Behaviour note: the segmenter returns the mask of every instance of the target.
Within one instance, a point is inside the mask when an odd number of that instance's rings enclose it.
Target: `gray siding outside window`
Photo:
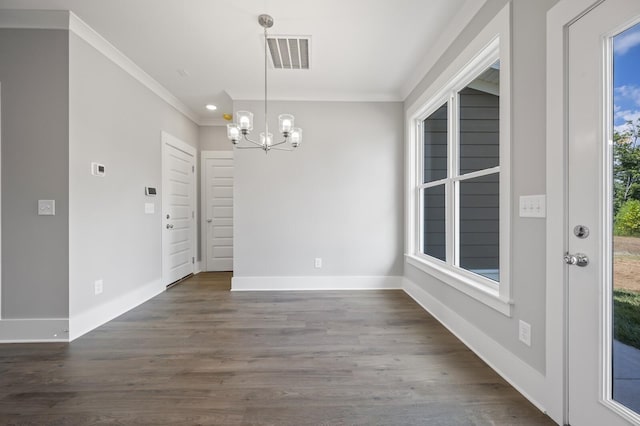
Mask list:
[[[496,173],[472,179],[462,180],[459,185],[459,266],[499,282],[499,173]],[[459,92],[460,124],[460,175],[499,166],[499,96],[467,87]]]
[[[446,178],[447,176],[448,122],[447,118],[448,114],[448,105],[445,103],[428,117],[423,122],[424,133],[423,156],[424,172],[423,183],[426,183]]]

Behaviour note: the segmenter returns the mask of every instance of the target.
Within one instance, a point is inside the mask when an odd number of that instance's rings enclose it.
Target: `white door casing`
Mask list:
[[[162,132],[162,276],[163,284],[168,285],[193,273],[195,269],[196,242],[195,191],[195,165],[196,149],[165,132]]]
[[[232,271],[233,265],[233,152],[225,151],[203,151],[201,155],[202,178],[201,183],[203,227],[204,252],[207,271]]]
[[[572,426],[592,425],[596,424],[612,426],[634,424],[634,412],[612,400],[612,277],[611,263],[612,231],[611,204],[611,167],[612,161],[611,144],[613,108],[612,101],[612,63],[611,38],[631,24],[631,20],[640,16],[640,3],[636,0],[605,0],[567,26],[568,48],[567,75],[568,88],[567,99],[567,194],[566,251],[571,254],[583,253],[589,257],[589,264],[583,267],[566,265],[567,324],[568,420]],[[589,227],[590,233],[586,238],[578,238],[572,231],[577,224]],[[635,416],[635,422],[640,422],[640,416]]]

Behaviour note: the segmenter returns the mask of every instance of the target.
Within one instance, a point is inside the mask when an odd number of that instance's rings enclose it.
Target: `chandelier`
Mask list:
[[[262,149],[267,153],[271,150],[291,151],[300,145],[302,138],[302,129],[294,127],[294,116],[290,114],[280,114],[278,118],[278,128],[284,140],[274,143],[273,134],[269,132],[267,118],[267,29],[273,26],[273,17],[262,13],[257,20],[264,30],[264,132],[260,133],[258,141],[250,139],[249,135],[253,129],[253,114],[248,111],[237,111],[235,114],[235,122],[227,125],[227,136],[236,148],[243,149]],[[289,142],[291,147],[286,147],[280,146]]]

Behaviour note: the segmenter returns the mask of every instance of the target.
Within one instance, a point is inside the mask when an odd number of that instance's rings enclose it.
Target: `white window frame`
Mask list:
[[[407,146],[406,217],[405,257],[408,264],[417,268],[507,316],[511,316],[512,305],[510,279],[510,258],[511,240],[510,231],[511,187],[510,182],[511,106],[510,9],[508,3],[485,28],[406,111]],[[450,232],[456,219],[457,212],[453,205],[453,196],[448,195],[453,185],[445,184],[446,199],[447,263],[422,253],[422,177],[422,121],[444,104],[448,102],[448,129],[450,142],[448,164],[448,181],[460,180],[458,174],[450,174],[455,160],[451,153],[457,156],[457,135],[452,133],[452,125],[458,118],[458,113],[449,101],[479,75],[497,60],[500,60],[500,165],[492,169],[487,169],[477,172],[479,176],[499,172],[500,176],[499,238],[500,268],[500,283],[454,265],[455,233]],[[473,175],[468,173],[465,178]]]

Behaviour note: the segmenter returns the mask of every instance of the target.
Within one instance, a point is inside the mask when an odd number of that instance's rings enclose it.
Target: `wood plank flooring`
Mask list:
[[[555,424],[496,374],[402,291],[278,292],[230,293],[230,273],[202,273],[69,344],[0,344],[0,424],[7,425],[379,425],[546,425]]]

